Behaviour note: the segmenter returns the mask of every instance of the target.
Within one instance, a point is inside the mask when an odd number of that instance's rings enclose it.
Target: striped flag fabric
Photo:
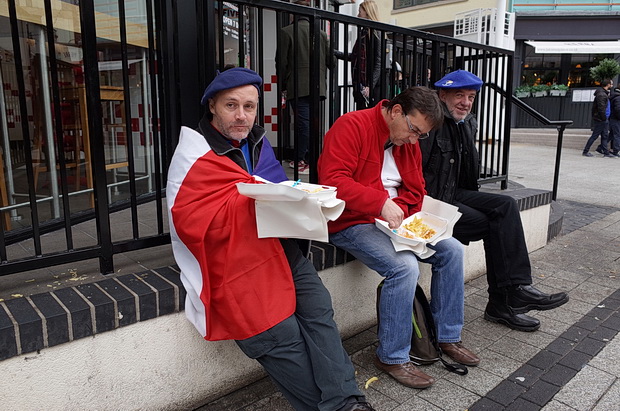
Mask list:
[[[245,339],[264,331],[292,315],[295,309],[295,291],[290,268],[279,240],[275,238],[258,238],[254,200],[239,194],[236,187],[237,182],[262,184],[226,156],[218,156],[201,134],[183,126],[169,170],[166,192],[173,252],[181,273],[181,279],[187,292],[185,307],[186,316],[206,340]],[[266,138],[263,138],[263,149],[254,173],[267,179],[285,175]]]

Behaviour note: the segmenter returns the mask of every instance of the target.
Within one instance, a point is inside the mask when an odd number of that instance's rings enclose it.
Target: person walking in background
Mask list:
[[[358,388],[354,368],[344,348],[334,319],[331,297],[310,261],[303,256],[294,239],[258,238],[254,199],[239,194],[236,183],[263,184],[257,177],[276,183],[287,179],[281,164],[276,158],[262,127],[255,125],[262,79],[256,72],[245,68],[234,68],[218,74],[207,87],[201,101],[207,108],[196,130],[184,127],[170,165],[166,190],[170,222],[171,242],[175,259],[181,270],[181,279],[187,292],[185,313],[203,337],[209,341],[233,340],[248,357],[257,360],[296,410],[355,411],[374,411]]]
[[[608,151],[608,140],[609,136],[608,131],[609,124],[608,119],[610,114],[609,91],[613,86],[612,80],[608,79],[601,80],[601,85],[594,93],[594,100],[592,106],[592,123],[591,128],[593,132],[591,136],[584,147],[582,155],[588,157],[593,157],[593,154],[588,151],[600,135],[601,142],[596,151],[604,155],[604,157],[618,157]]]
[[[309,20],[305,17],[299,17],[297,23],[297,44],[295,44],[295,24],[293,23],[281,29],[279,34],[275,58],[276,64],[276,74],[287,103],[292,109],[295,114],[295,131],[297,138],[297,145],[294,159],[288,164],[292,169],[297,164],[299,174],[309,174],[309,168],[307,156],[309,147],[310,129],[311,81],[317,77],[309,75],[312,64],[310,60],[311,49],[310,26]],[[327,70],[335,67],[335,57],[328,58],[329,46],[326,32],[320,31],[320,46],[314,50],[314,56],[319,59],[319,69],[318,78],[320,91],[319,95],[320,99],[326,99],[326,80]],[[310,6],[309,0],[296,0],[295,4]]]
[[[610,93],[610,106],[609,129],[609,137],[611,141],[612,147],[612,154],[620,158],[620,88],[615,88]]]
[[[380,91],[381,59],[382,55],[381,40],[379,32],[363,26],[351,52],[348,57],[351,62],[351,70],[353,90],[353,95],[356,105],[357,110],[373,107],[381,98]],[[360,4],[357,17],[375,21],[379,21],[378,7],[374,0],[367,0]],[[344,58],[344,53],[337,51],[335,55],[339,58]]]
[[[443,126],[430,134],[429,138],[420,141],[424,177],[428,196],[457,206],[462,215],[453,228],[453,236],[464,244],[482,239],[485,252],[489,299],[485,311],[484,318],[489,321],[502,324],[519,331],[536,331],[540,326],[540,321],[523,313],[532,310],[548,310],[565,304],[569,299],[567,293],[546,294],[532,286],[531,267],[518,205],[514,198],[500,194],[482,192],[478,191],[479,161],[475,141],[478,125],[475,117],[471,112],[475,98],[483,83],[479,77],[465,70],[457,70],[448,74],[435,83],[443,106],[444,118]]]
[[[337,119],[325,136],[323,152],[318,160],[319,183],[337,187],[339,197],[346,202],[346,208],[338,220],[329,222],[330,241],[338,247],[345,250],[384,278],[378,312],[379,317],[378,334],[379,343],[374,361],[376,367],[405,386],[421,389],[431,386],[436,380],[415,367],[409,357],[413,327],[411,319],[414,295],[419,275],[418,255],[408,251],[397,252],[390,238],[375,225],[375,219],[380,218],[387,222],[392,230],[398,228],[404,219],[420,211],[425,193],[418,140],[426,137],[428,132],[441,125],[443,114],[440,102],[435,92],[425,87],[410,87],[391,100],[382,100],[373,108],[347,113]],[[432,265],[431,308],[437,328],[437,337],[441,350],[456,362],[471,366],[477,365],[481,360],[461,343],[461,333],[464,322],[464,289],[463,246],[452,237],[427,246],[436,253],[422,260]]]

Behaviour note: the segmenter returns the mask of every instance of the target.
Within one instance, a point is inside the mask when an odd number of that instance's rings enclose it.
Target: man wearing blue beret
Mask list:
[[[247,356],[260,363],[295,410],[374,411],[358,388],[353,365],[343,347],[333,316],[331,296],[322,283],[312,263],[303,256],[294,239],[258,238],[255,210],[255,200],[239,194],[236,184],[261,184],[265,179],[275,183],[286,180],[286,176],[267,139],[263,128],[255,124],[262,80],[256,72],[245,68],[233,68],[218,74],[206,89],[201,103],[208,107],[196,131],[183,127],[169,170],[166,190],[173,251],[187,295],[185,305],[185,314],[203,337],[209,341],[233,340]]]
[[[546,294],[532,286],[531,267],[517,202],[510,196],[478,191],[479,163],[475,142],[475,136],[478,128],[476,118],[471,112],[475,97],[484,83],[479,77],[465,70],[457,70],[448,74],[435,83],[444,111],[444,122],[441,128],[431,133],[428,139],[419,141],[423,159],[423,171],[428,195],[432,197],[457,206],[463,215],[455,225],[453,236],[464,244],[483,239],[486,261],[489,298],[484,317],[489,321],[501,324],[520,331],[536,331],[540,326],[540,320],[524,314],[530,310],[549,310],[565,304],[568,300],[567,293]]]

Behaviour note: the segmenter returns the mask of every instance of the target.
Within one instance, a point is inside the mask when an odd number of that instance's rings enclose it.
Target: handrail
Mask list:
[[[508,96],[506,92],[496,84],[489,83],[488,86],[496,91],[506,98],[508,104],[512,103],[529,115],[545,125],[557,126],[558,132],[558,137],[556,151],[556,156],[554,172],[554,179],[552,191],[552,198],[555,202],[557,198],[557,191],[559,179],[559,173],[564,130],[569,125],[573,124],[573,120],[550,120],[540,113],[515,96]]]

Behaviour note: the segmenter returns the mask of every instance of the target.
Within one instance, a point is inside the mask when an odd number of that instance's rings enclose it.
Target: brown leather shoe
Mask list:
[[[386,373],[403,385],[414,388],[423,389],[432,385],[435,381],[435,379],[419,370],[411,361],[403,364],[397,364],[391,365],[382,363],[375,355],[374,364],[378,369]]]
[[[439,343],[439,347],[441,348],[442,352],[449,356],[453,360],[458,363],[469,366],[477,366],[481,360],[475,354],[463,346],[461,341],[456,343]]]

